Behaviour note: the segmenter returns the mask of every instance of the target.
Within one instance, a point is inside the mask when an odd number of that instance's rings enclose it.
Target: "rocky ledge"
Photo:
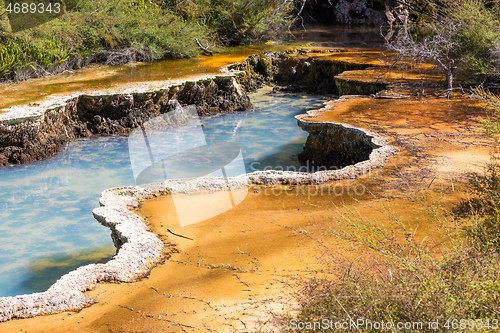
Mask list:
[[[251,56],[242,62],[227,67],[229,74],[196,81],[190,81],[149,92],[93,96],[83,95],[71,98],[59,104],[34,112],[0,114],[0,167],[43,159],[58,152],[64,143],[72,139],[96,135],[127,134],[148,120],[173,109],[176,100],[182,105],[196,104],[199,115],[247,110],[251,108],[251,103],[245,92],[261,87],[265,82],[272,82],[277,90],[302,91],[313,93],[349,95],[356,94],[373,94],[382,92],[392,85],[409,81],[422,82],[422,75],[418,72],[408,74],[390,69],[385,61],[380,60],[382,53],[380,48],[370,48],[338,47],[334,49],[326,47],[315,47],[277,53],[271,52]],[[343,153],[337,157],[342,159],[341,166],[359,161],[361,157],[352,158]],[[307,147],[312,147],[322,134],[313,130]],[[322,150],[316,143],[317,148],[313,152],[301,154],[301,159],[305,161]],[[441,80],[438,75],[427,76],[426,81],[435,83]],[[320,159],[316,158],[317,163],[323,163]],[[368,157],[366,151],[362,158]]]
[[[15,318],[26,318],[44,314],[51,314],[66,311],[75,311],[95,303],[92,299],[85,296],[84,292],[93,288],[97,283],[108,282],[131,282],[146,275],[164,256],[164,245],[157,235],[150,232],[144,220],[131,211],[144,201],[164,194],[211,192],[226,190],[229,183],[232,190],[246,187],[252,184],[267,185],[301,185],[322,184],[334,180],[354,178],[371,170],[383,166],[388,157],[396,153],[398,149],[387,144],[390,140],[375,133],[345,124],[330,122],[321,123],[308,121],[302,118],[315,116],[320,111],[297,116],[299,125],[313,135],[315,140],[308,140],[306,148],[310,145],[311,151],[334,149],[360,162],[338,169],[325,170],[309,173],[282,171],[260,171],[229,179],[213,178],[201,178],[191,181],[170,181],[164,184],[154,184],[138,187],[130,187],[111,189],[103,192],[100,202],[102,206],[93,211],[94,218],[112,230],[112,237],[118,253],[106,264],[93,264],[81,267],[65,275],[45,292],[13,297],[0,298],[0,321],[6,321]],[[322,161],[331,162],[329,153],[318,155]]]
[[[140,93],[107,95],[99,96],[83,95],[69,99],[60,104],[39,112],[20,115],[13,115],[9,113],[0,115],[0,166],[24,163],[45,158],[55,154],[59,151],[64,143],[72,139],[96,135],[127,134],[147,120],[172,110],[175,106],[174,99],[183,105],[195,104],[200,115],[247,110],[251,108],[251,102],[239,82],[238,76],[228,75],[192,82],[187,82],[156,91]]]
[[[387,65],[379,59],[380,53],[380,48],[365,48],[361,50],[351,47],[337,47],[333,49],[328,47],[315,47],[282,52],[269,52],[251,56],[242,62],[229,66],[229,69],[242,71],[245,88],[251,89],[267,81],[275,84],[277,90],[292,91],[302,91],[319,94],[333,94],[340,95],[344,94],[344,85],[336,78],[339,74],[356,70],[362,71],[371,67],[382,67]],[[369,93],[377,92],[386,88],[386,84],[377,84],[374,91]]]

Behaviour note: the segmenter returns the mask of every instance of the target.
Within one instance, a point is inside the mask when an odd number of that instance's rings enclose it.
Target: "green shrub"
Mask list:
[[[216,30],[220,38],[227,43],[239,43],[253,41],[270,36],[285,27],[290,21],[290,14],[293,8],[294,1],[290,0],[204,0],[194,2],[190,1],[183,2],[171,0],[163,0],[162,6],[170,9],[175,12],[180,14],[185,20],[195,20],[199,22],[210,29]]]
[[[484,4],[490,1],[472,0],[461,0],[459,1],[447,1],[445,8],[447,13],[446,23],[455,22],[459,24],[459,30],[452,40],[457,46],[456,51],[457,57],[461,57],[467,66],[472,69],[488,75],[492,72],[494,63],[493,51],[500,39],[500,13],[495,5],[488,7]]]
[[[404,27],[404,33],[400,33],[392,40],[387,41],[388,47],[396,52],[399,57],[414,62],[428,61],[433,63],[447,74],[448,94],[453,87],[453,81],[457,70],[462,72],[466,76],[470,78],[472,74],[490,75],[495,74],[500,66],[500,13],[497,5],[491,5],[490,1],[474,0],[447,0],[435,1],[429,0],[422,3],[415,2],[415,6],[421,7],[423,12],[432,8],[428,13],[427,20],[416,29],[417,34],[412,34],[410,27]]]
[[[180,1],[101,0],[97,1],[81,0],[74,3],[69,11],[62,16],[37,27],[13,34],[3,31],[0,37],[6,40],[0,48],[0,78],[15,79],[18,70],[29,67],[37,75],[41,75],[53,65],[65,63],[75,59],[84,59],[83,64],[93,61],[115,64],[131,61],[149,61],[167,58],[180,58],[198,55],[201,51],[194,38],[213,44],[231,39],[238,43],[263,37],[271,30],[280,28],[287,22],[286,14],[292,4],[291,0],[284,1],[244,0],[237,1],[221,0]]]
[[[468,189],[470,197],[466,200],[462,201],[454,210],[457,216],[462,217],[474,217],[473,222],[465,226],[467,237],[469,244],[480,250],[489,251],[491,250],[500,253],[500,168],[499,157],[492,157],[490,162],[481,174],[477,172],[469,174],[469,182]]]
[[[297,316],[284,318],[283,323],[285,328],[292,318],[302,322],[313,322],[328,319],[334,322],[349,322],[350,318],[357,323],[359,319],[374,323],[390,323],[396,328],[397,323],[422,323],[422,327],[414,326],[410,329],[386,330],[396,332],[406,331],[413,332],[444,332],[461,331],[453,328],[453,319],[463,320],[466,328],[473,322],[472,331],[491,332],[496,325],[492,322],[498,318],[500,295],[499,258],[497,254],[470,253],[453,253],[440,260],[425,258],[405,264],[393,261],[389,263],[373,263],[369,266],[367,262],[353,263],[349,268],[349,273],[341,271],[327,279],[316,277],[307,282],[300,296],[301,311]],[[382,331],[363,324],[358,327],[354,326],[346,331],[358,332],[377,332]],[[481,320],[484,326],[488,320],[490,329],[476,329]],[[430,328],[428,323],[439,321],[439,329]],[[334,329],[325,330],[319,329],[315,332],[338,331]]]
[[[443,228],[448,241],[438,245],[427,238],[417,237],[416,230],[409,230],[388,206],[384,211],[380,212],[378,221],[367,220],[356,211],[338,214],[324,223],[319,222],[305,234],[316,240],[322,252],[317,256],[319,271],[313,272],[311,277],[299,280],[299,288],[295,296],[301,307],[297,314],[280,316],[278,324],[283,332],[335,332],[336,328],[294,329],[293,323],[320,322],[325,319],[341,323],[354,321],[345,331],[358,332],[378,332],[382,330],[365,323],[391,323],[395,329],[384,329],[393,332],[456,332],[465,330],[487,332],[495,331],[500,325],[498,318],[500,311],[500,254],[491,247],[477,247],[476,235],[460,233],[460,229]],[[449,214],[443,209],[438,201],[430,201],[422,196],[414,196],[414,202],[428,212],[429,219],[426,223],[443,226],[451,224],[445,220]],[[422,326],[414,326],[409,329],[396,329],[397,323],[422,323]],[[439,321],[439,327],[430,327],[429,323]]]

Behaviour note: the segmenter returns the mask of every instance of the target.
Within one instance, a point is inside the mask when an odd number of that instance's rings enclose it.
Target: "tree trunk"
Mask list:
[[[453,69],[452,71],[451,69],[446,71],[447,83],[447,89],[446,98],[450,98],[449,97],[453,88]]]
[[[450,91],[453,87],[453,71],[451,70],[447,70],[446,77],[447,75],[447,89],[450,89]]]

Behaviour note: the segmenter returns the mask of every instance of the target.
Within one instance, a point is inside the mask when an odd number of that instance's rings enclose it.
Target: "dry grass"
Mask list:
[[[364,218],[358,211],[341,206],[331,218],[314,222],[309,230],[297,230],[305,237],[315,240],[322,254],[315,258],[320,269],[288,282],[289,289],[299,304],[298,311],[274,316],[276,326],[282,332],[318,332],[339,331],[332,324],[349,326],[343,331],[364,332],[381,331],[376,325],[383,322],[394,327],[391,331],[446,332],[463,329],[486,332],[493,331],[500,326],[497,320],[500,314],[500,258],[496,246],[499,228],[480,234],[469,230],[484,230],[484,219],[479,219],[477,214],[468,222],[468,232],[456,224],[457,219],[441,206],[445,193],[436,200],[426,191],[410,194],[416,206],[428,214],[428,223],[434,223],[441,228],[441,238],[434,235],[419,235],[418,231],[409,229],[391,208],[391,204],[382,204],[377,221]],[[497,181],[488,171],[483,176],[483,181]],[[412,325],[412,329],[397,329],[398,323]],[[473,198],[482,197],[485,191],[475,191]],[[428,323],[439,323],[437,328]]]

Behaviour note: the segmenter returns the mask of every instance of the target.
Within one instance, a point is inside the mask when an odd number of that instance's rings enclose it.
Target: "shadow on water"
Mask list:
[[[302,30],[299,29],[292,32],[297,39],[312,42],[312,46],[334,47],[340,44],[355,45],[380,45],[386,43],[380,32],[380,28],[376,27],[356,27],[334,26],[311,25]]]
[[[294,140],[296,142],[287,143],[276,148],[277,152],[263,156],[257,159],[245,159],[245,165],[247,172],[271,170],[279,170],[305,172],[310,172],[306,166],[301,165],[298,159],[298,155],[302,150],[305,144],[306,138],[305,137]]]
[[[97,248],[81,250],[63,254],[59,253],[51,255],[42,256],[34,260],[29,266],[28,271],[31,276],[20,283],[21,287],[28,293],[39,292],[45,291],[61,277],[66,274],[82,266],[95,263],[104,263],[110,260],[114,255],[116,251],[115,247],[111,246],[101,246]]]

